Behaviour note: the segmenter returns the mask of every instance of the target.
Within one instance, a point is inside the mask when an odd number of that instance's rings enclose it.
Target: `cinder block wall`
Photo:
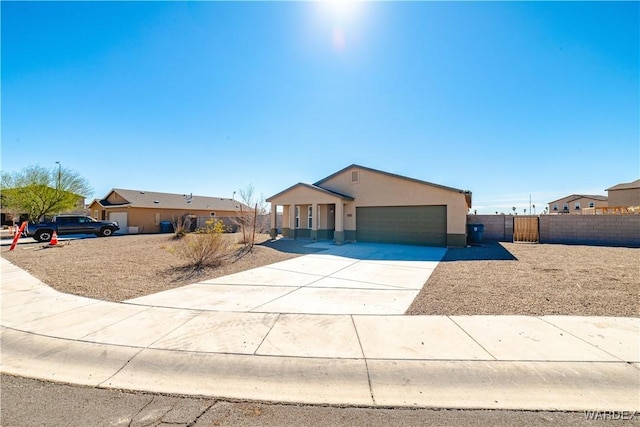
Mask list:
[[[640,215],[539,215],[539,221],[540,243],[580,244],[640,247]],[[513,242],[513,226],[514,216],[508,215],[467,215],[468,224],[484,224],[483,239]]]
[[[513,241],[513,216],[507,215],[468,215],[467,220],[467,224],[483,224],[484,226],[483,239],[503,241]]]
[[[541,215],[540,220],[540,243],[557,243],[623,246],[640,247],[640,215]]]

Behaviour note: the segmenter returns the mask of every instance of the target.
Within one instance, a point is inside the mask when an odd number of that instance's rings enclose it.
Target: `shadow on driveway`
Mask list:
[[[417,251],[406,251],[412,246],[380,244],[358,244],[357,248],[348,244],[333,247],[337,253],[342,256],[360,258],[359,254],[364,255],[363,259],[400,260],[433,260],[428,249],[432,247],[414,246]],[[517,261],[517,258],[513,255],[497,241],[484,241],[482,244],[460,248],[449,248],[441,260],[438,254],[436,259],[444,262],[457,261],[479,261],[496,260]],[[259,244],[282,252],[297,254],[312,254],[324,251],[329,248],[309,247],[314,241],[301,239],[296,240],[284,239],[269,240]],[[378,245],[379,250],[372,251],[364,248]],[[360,252],[365,249],[366,255]],[[435,249],[445,249],[443,248],[431,248]]]
[[[503,246],[497,241],[483,241],[482,244],[470,246],[463,248],[449,248],[442,260],[443,262],[456,261],[487,261],[494,260],[517,261],[517,258],[513,255]]]
[[[282,239],[274,240],[268,240],[264,242],[257,245],[271,248],[281,252],[287,253],[302,254],[312,254],[324,251],[325,249],[305,247],[307,245],[308,245],[314,242],[310,240],[296,240],[286,239]]]

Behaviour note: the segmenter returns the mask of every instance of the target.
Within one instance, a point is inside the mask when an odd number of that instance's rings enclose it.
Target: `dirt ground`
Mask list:
[[[545,244],[485,242],[482,246],[448,250],[443,261],[438,266],[408,310],[406,314],[457,315],[570,315],[638,317],[640,313],[640,249],[632,248]]]
[[[451,315],[493,314],[498,315],[573,315],[638,317],[640,313],[640,249],[587,246],[484,242],[481,246],[449,250],[408,310],[406,314]],[[316,251],[304,247],[304,243],[285,240],[271,242],[267,235],[260,235],[252,252],[242,256],[232,255],[222,266],[195,271],[184,267],[184,261],[171,252],[170,248],[178,243],[170,234],[155,235],[133,235],[75,240],[62,246],[45,249],[43,243],[21,244],[12,253],[3,245],[1,255],[59,291],[110,301],[121,301],[276,262]],[[239,234],[229,234],[224,237],[238,241]]]

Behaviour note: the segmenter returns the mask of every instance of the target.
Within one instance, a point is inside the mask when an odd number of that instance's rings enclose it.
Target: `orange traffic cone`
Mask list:
[[[57,245],[58,243],[57,235],[56,231],[53,231],[52,237],[51,240],[49,244],[53,246],[53,245]]]

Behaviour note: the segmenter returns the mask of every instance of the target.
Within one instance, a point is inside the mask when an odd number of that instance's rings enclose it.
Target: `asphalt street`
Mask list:
[[[399,409],[343,407],[275,404],[260,402],[237,402],[217,399],[155,394],[67,385],[5,375],[0,375],[0,424],[5,427],[18,426],[279,426],[307,426],[311,427],[344,426],[362,427],[379,426],[517,426],[615,426],[640,425],[640,414],[625,413],[595,414],[600,419],[588,420],[585,412],[556,412],[534,411]]]

